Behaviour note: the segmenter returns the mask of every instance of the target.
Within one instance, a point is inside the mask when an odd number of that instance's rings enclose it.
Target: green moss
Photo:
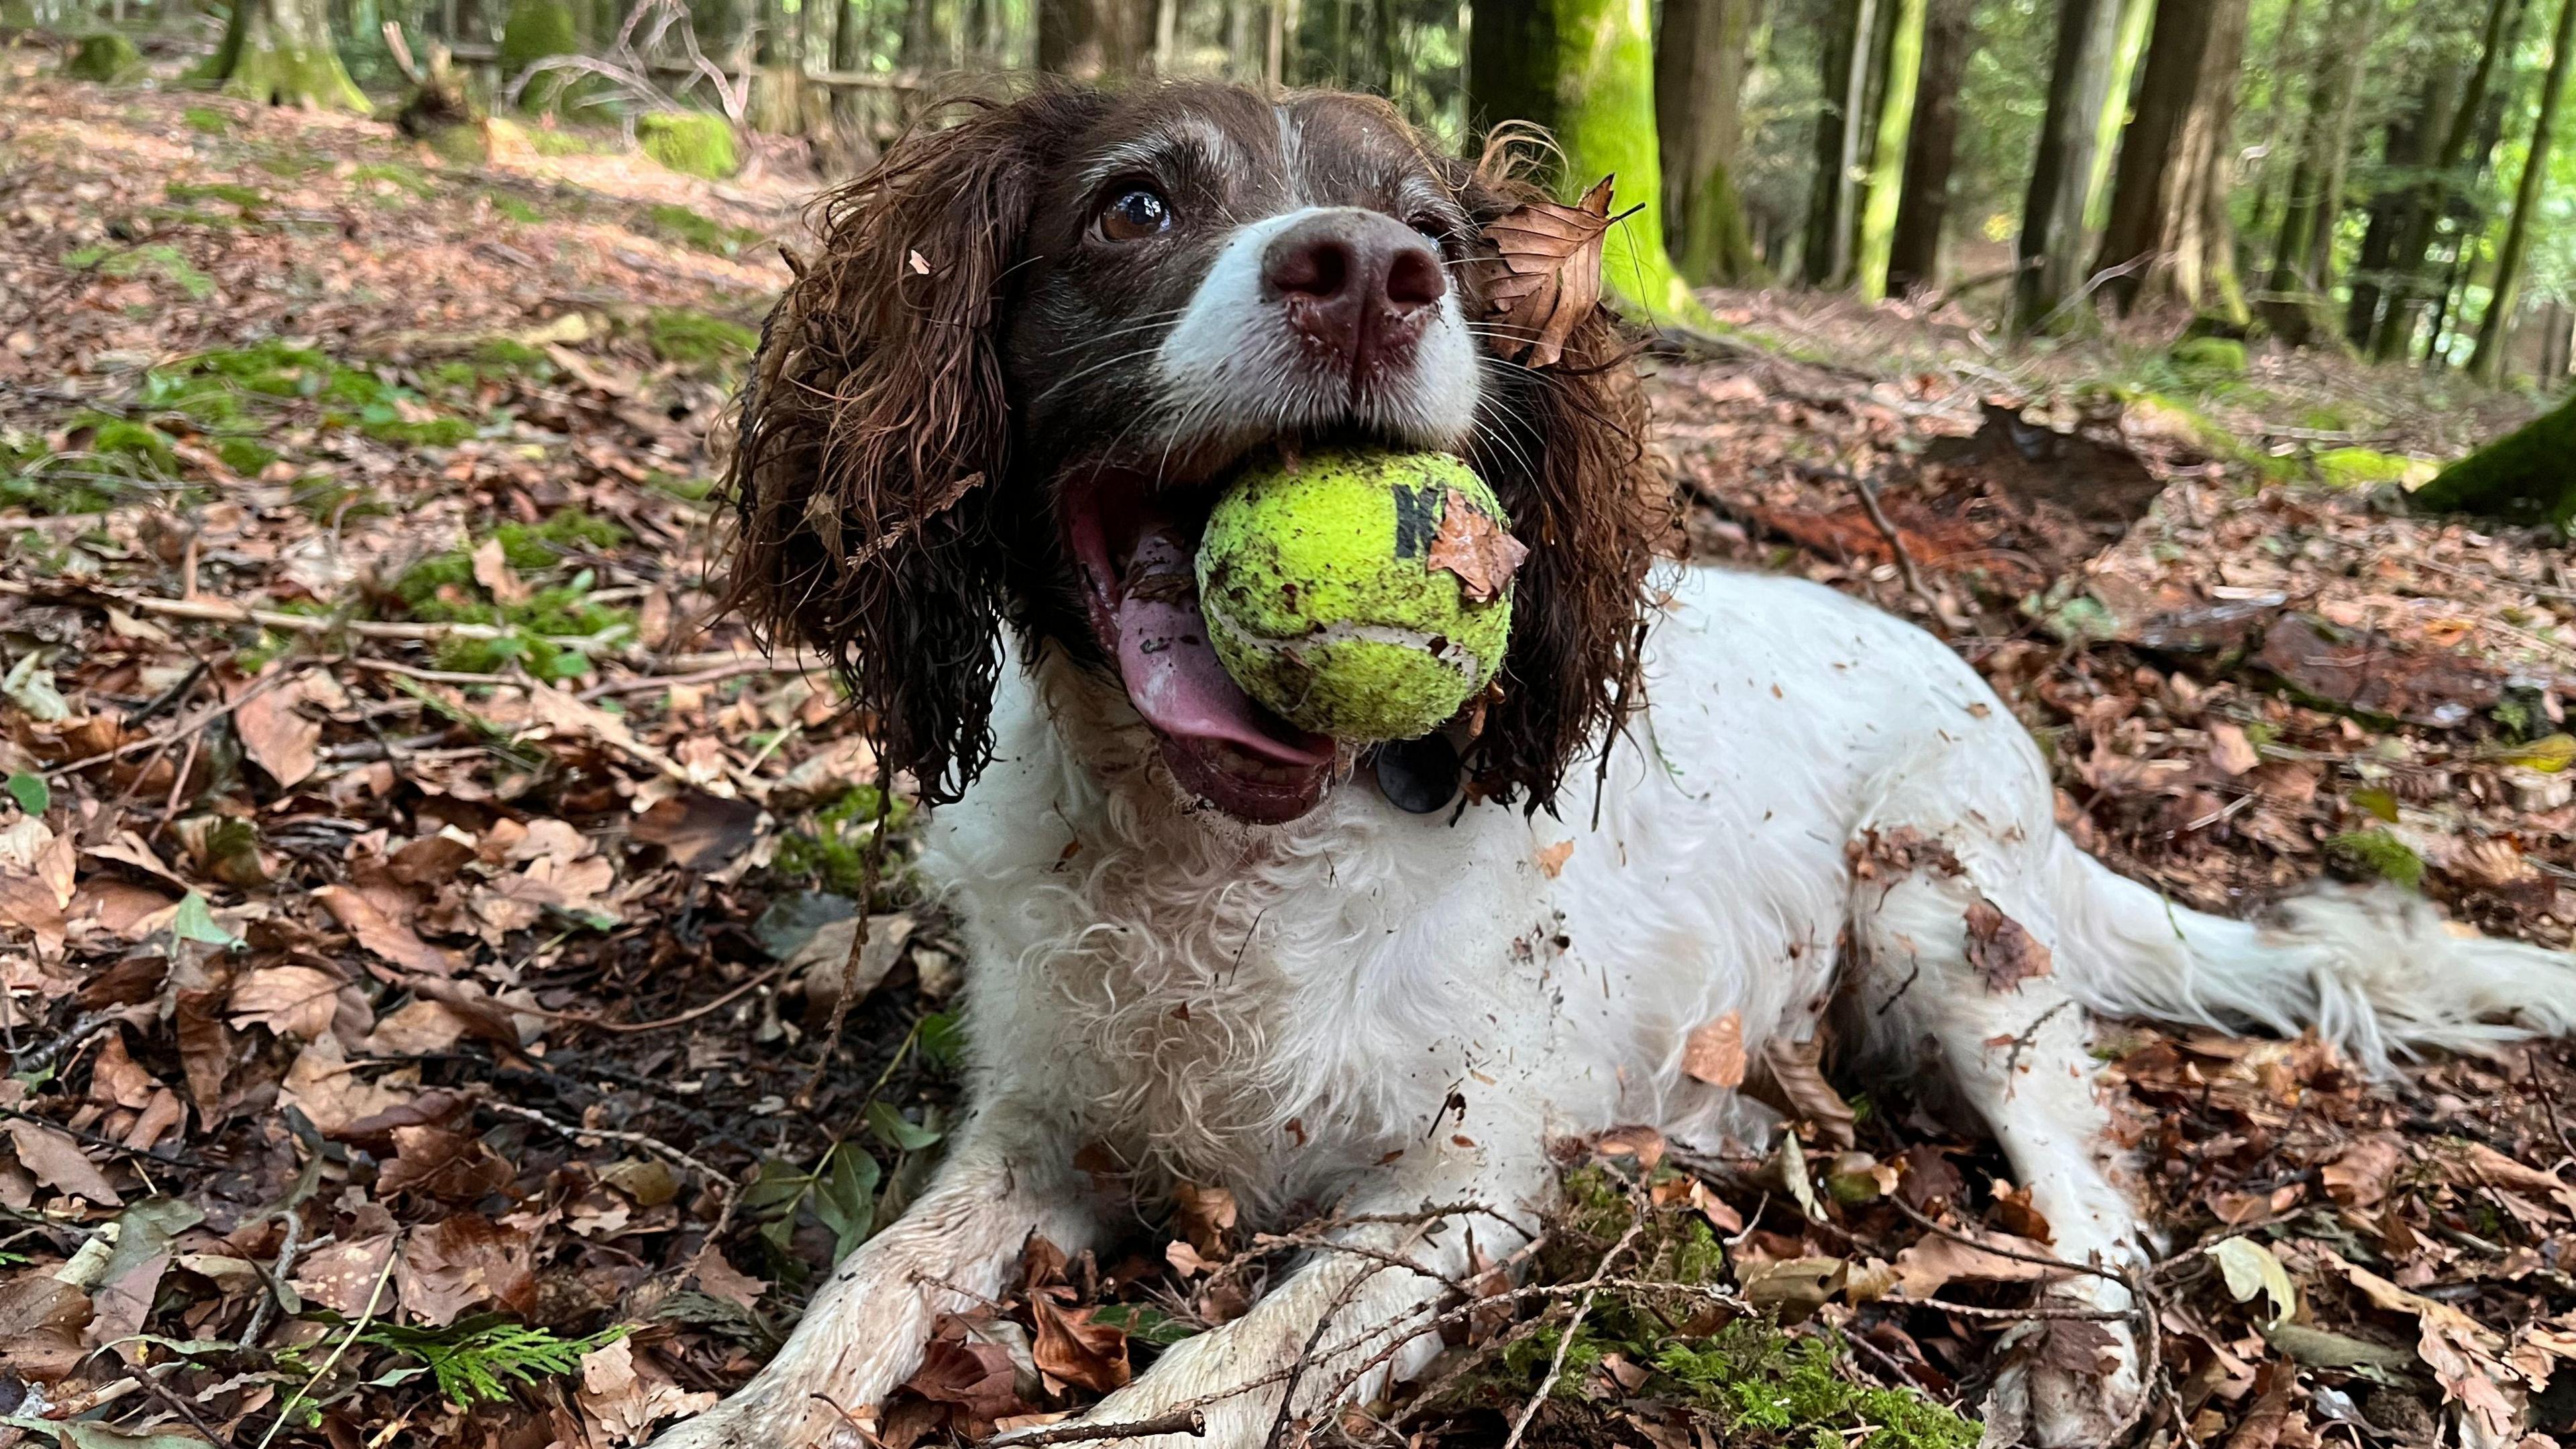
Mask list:
[[[1854,1385],[1835,1371],[1833,1342],[1823,1337],[1789,1337],[1761,1320],[1738,1320],[1696,1344],[1676,1342],[1666,1346],[1650,1360],[1659,1374],[1673,1380],[1727,1423],[1723,1441],[1733,1445],[1778,1445],[1817,1449],[1968,1449],[1980,1441],[1980,1426],[1918,1393]]]
[[[2423,858],[2389,832],[2375,828],[2342,833],[2328,839],[2323,848],[2328,867],[2349,878],[2385,880],[2409,890],[2420,889],[2426,868]]]
[[[2413,460],[2358,447],[2345,447],[2320,452],[2314,460],[2324,482],[2343,487],[2355,487],[2400,480],[2406,476]]]
[[[465,419],[449,417],[415,420],[396,417],[363,418],[359,424],[360,434],[374,440],[402,447],[453,447],[474,436],[475,426]]]
[[[207,78],[219,80],[223,94],[263,105],[339,110],[366,115],[373,106],[349,75],[335,50],[327,45],[308,46],[281,40],[262,18],[250,26],[252,34],[230,34],[208,67]],[[255,16],[260,0],[238,0],[237,13],[248,7]],[[240,32],[244,23],[237,17],[233,30]]]
[[[647,155],[666,168],[687,175],[719,180],[734,176],[740,166],[732,123],[725,117],[708,111],[650,112],[636,118],[638,139]]]
[[[1602,280],[1607,291],[1654,322],[1709,326],[1713,322],[1672,267],[1663,237],[1659,150],[1655,121],[1650,8],[1624,0],[1544,0],[1553,21],[1554,134],[1565,158],[1564,190],[1575,193],[1607,175],[1616,177],[1613,212],[1639,208],[1608,232],[1602,255]]]
[[[759,232],[716,222],[684,206],[672,203],[652,206],[648,214],[653,226],[671,239],[694,249],[726,257],[736,256],[747,246],[757,244],[762,238]]]
[[[118,279],[149,278],[174,286],[192,300],[203,300],[213,292],[213,281],[170,244],[156,243],[125,248],[95,245],[72,250],[61,258],[63,266],[75,269],[96,268],[101,275]]]
[[[757,330],[701,312],[677,308],[655,310],[646,323],[647,340],[655,354],[666,361],[690,367],[709,367],[746,360],[759,343]]]
[[[820,888],[854,898],[865,886],[865,856],[877,822],[880,796],[873,786],[854,786],[812,816],[808,828],[782,833],[771,867],[785,878],[813,881]],[[900,834],[909,820],[909,805],[896,798],[887,814],[887,829]]]
[[[526,225],[537,224],[544,219],[543,214],[536,208],[518,197],[502,192],[486,192],[486,198],[494,211],[514,222]]]
[[[122,471],[138,471],[153,476],[169,476],[176,472],[176,460],[169,437],[154,427],[102,413],[87,413],[73,419],[70,432],[75,439],[84,439],[80,449],[105,460],[114,460]]]
[[[129,38],[113,32],[100,32],[83,37],[63,64],[62,73],[68,78],[106,84],[116,83],[135,77],[143,70],[143,62],[139,50]]]
[[[226,202],[247,213],[268,205],[268,196],[254,188],[234,183],[194,183],[172,182],[165,189],[167,198],[174,203],[192,204],[208,200]]]
[[[183,123],[191,130],[203,135],[218,136],[227,134],[231,125],[230,118],[224,113],[209,107],[192,106],[185,108],[182,114]]]
[[[537,524],[502,523],[494,531],[512,568],[524,573],[553,567],[572,554],[584,551],[606,553],[622,547],[631,535],[614,521],[593,516],[576,507],[558,510]]]
[[[587,637],[633,627],[633,613],[590,602],[592,575],[585,569],[566,582],[535,588],[526,600],[505,604],[492,599],[474,579],[470,550],[423,558],[394,581],[391,591],[407,616],[429,622],[466,622],[508,627],[510,636],[496,640],[449,638],[437,650],[441,667],[476,672],[496,672],[516,662],[540,679],[573,679],[591,671],[587,657],[550,641],[552,637]],[[535,525],[504,523],[493,531],[514,571],[537,576],[558,568],[569,554],[582,548],[615,549],[629,538],[624,528],[576,509],[564,509]]]
[[[2248,366],[2247,352],[2243,341],[2219,336],[2199,336],[2179,342],[2172,347],[2168,355],[2174,367],[2187,378],[2209,382],[2240,378],[2246,374]]]
[[[450,164],[464,166],[479,165],[489,160],[491,152],[490,135],[482,123],[465,123],[434,128],[421,138],[433,153]]]
[[[354,167],[350,174],[350,180],[358,185],[380,182],[409,193],[415,197],[426,199],[434,194],[435,184],[425,175],[413,167],[394,163],[371,163]]]
[[[528,77],[529,68],[552,57],[578,54],[582,46],[571,6],[564,0],[517,0],[510,8],[497,55],[503,86],[518,84],[527,77],[519,98],[523,110],[554,111],[577,98],[578,78],[559,72],[544,72]]]
[[[2544,519],[2565,528],[2576,521],[2576,469],[2568,461],[2576,456],[2576,397],[2571,397],[2553,411],[2452,465],[2412,496],[2415,506],[2429,511],[2474,513],[2507,518]]]
[[[224,438],[216,441],[215,453],[228,469],[244,477],[255,477],[279,456],[275,450],[248,438]]]
[[[562,128],[543,126],[523,132],[530,148],[538,155],[552,157],[598,154],[610,148],[593,136]]]

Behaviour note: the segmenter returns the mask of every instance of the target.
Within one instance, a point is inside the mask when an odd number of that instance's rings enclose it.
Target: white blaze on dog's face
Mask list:
[[[1275,105],[1239,90],[1176,90],[1076,146],[1035,213],[1003,359],[1017,407],[1014,447],[1056,483],[1053,505],[1091,641],[1159,740],[1180,786],[1249,821],[1287,821],[1313,807],[1329,782],[1335,743],[1297,730],[1255,706],[1218,665],[1186,580],[1207,506],[1231,469],[1267,449],[1353,442],[1422,449],[1468,449],[1487,390],[1459,274],[1475,238],[1456,163],[1435,160],[1384,105],[1346,96],[1301,97]]]

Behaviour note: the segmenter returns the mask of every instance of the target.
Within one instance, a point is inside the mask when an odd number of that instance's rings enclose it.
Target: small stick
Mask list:
[[[1598,1290],[1617,1260],[1625,1254],[1646,1225],[1644,1215],[1639,1212],[1621,1237],[1602,1258],[1560,1334],[1548,1368],[1538,1386],[1524,1406],[1501,1449],[1517,1449],[1539,1410],[1553,1391],[1579,1327],[1594,1302]]]
[[[880,880],[892,803],[892,777],[881,759],[876,774],[878,805],[872,833],[862,858],[862,873],[853,938],[842,967],[840,989],[833,1002],[823,1034],[821,1053],[810,1075],[793,1100],[799,1110],[810,1110],[818,1095],[835,1054],[852,999],[869,934],[868,924],[875,891]]]
[[[1925,586],[1915,563],[1898,530],[1882,509],[1873,484],[1869,479],[1853,476],[1851,481],[1867,515],[1890,548],[1909,592],[1926,605],[1931,607],[1935,601]]]
[[[229,1436],[205,1421],[185,1399],[171,1392],[146,1368],[137,1367],[131,1375],[151,1396],[175,1412],[208,1441],[225,1449],[233,1449]]]
[[[1205,1432],[1205,1415],[1201,1409],[1186,1409],[1143,1420],[1124,1423],[1069,1422],[995,1436],[979,1442],[979,1446],[991,1446],[995,1449],[1015,1449],[1019,1446],[1028,1446],[1171,1435],[1203,1436]]]
[[[588,1027],[614,1033],[640,1033],[670,1028],[704,1016],[730,1003],[781,974],[785,969],[785,963],[778,963],[754,975],[716,998],[668,1017],[640,1022],[607,1021],[592,1013],[560,1012],[537,1007],[512,1004],[506,1008],[512,1012],[536,1016],[544,1020]]]
[[[401,1241],[389,1244],[385,1262],[370,1290],[364,1311],[328,1357],[309,1379],[290,1396],[258,1444],[260,1449],[265,1449],[294,1413],[307,1399],[311,1389],[332,1371],[348,1349],[373,1321],[385,1284],[400,1257]]]
[[[641,1146],[661,1154],[695,1172],[724,1194],[719,1213],[705,1240],[710,1244],[716,1243],[730,1226],[739,1198],[731,1180],[706,1163],[684,1151],[647,1134],[567,1124],[536,1110],[487,1098],[479,1102],[484,1108],[541,1124],[569,1138],[593,1137]]]

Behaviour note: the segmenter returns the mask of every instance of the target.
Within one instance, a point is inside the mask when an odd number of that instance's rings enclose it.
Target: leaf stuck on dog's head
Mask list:
[[[1571,206],[1544,199],[1529,201],[1496,218],[1484,228],[1484,238],[1494,249],[1485,283],[1494,329],[1490,335],[1493,347],[1507,360],[1524,361],[1533,369],[1555,365],[1572,330],[1600,303],[1603,238],[1615,220],[1609,213],[1614,177],[1604,177]]]

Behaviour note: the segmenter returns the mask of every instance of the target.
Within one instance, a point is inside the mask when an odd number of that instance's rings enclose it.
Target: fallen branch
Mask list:
[[[1075,1421],[997,1435],[977,1442],[978,1446],[1013,1449],[1027,1446],[1174,1435],[1202,1436],[1205,1432],[1205,1416],[1201,1410],[1188,1409],[1127,1423],[1099,1423]]]
[[[513,637],[520,631],[501,626],[467,623],[422,623],[345,619],[291,613],[205,599],[169,599],[97,589],[45,590],[14,580],[0,580],[0,593],[52,602],[110,604],[169,617],[215,622],[244,623],[304,635],[346,634],[354,637],[423,642],[453,638],[496,640]],[[544,636],[547,643],[588,653],[600,650],[632,630],[622,623],[591,636]]]

